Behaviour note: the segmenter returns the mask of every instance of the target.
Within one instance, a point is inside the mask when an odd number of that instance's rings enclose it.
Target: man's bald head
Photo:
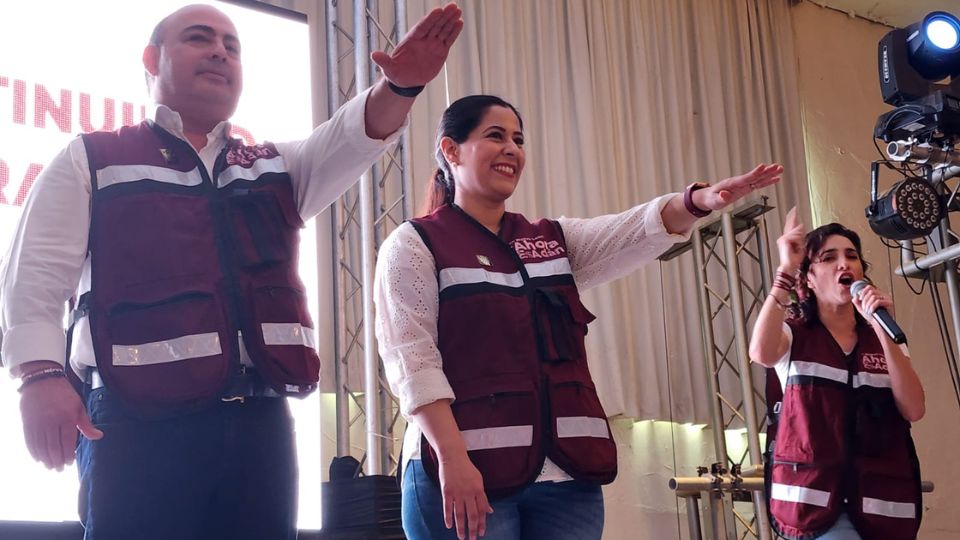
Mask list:
[[[224,18],[230,19],[223,12],[213,6],[202,4],[191,4],[178,9],[165,17],[158,22],[151,33],[149,40],[149,44],[158,46],[162,44],[164,30],[170,20],[182,14],[189,14],[197,10],[211,10],[220,13]]]
[[[217,122],[229,119],[236,107],[242,87],[242,72],[240,58],[240,43],[235,26],[223,12],[211,6],[197,4],[180,8],[164,18],[157,24],[144,51],[143,58],[149,86],[154,99],[180,113],[185,125],[196,123],[205,129],[213,127]]]

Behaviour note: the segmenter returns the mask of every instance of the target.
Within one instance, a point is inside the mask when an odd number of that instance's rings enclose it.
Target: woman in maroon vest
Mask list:
[[[894,312],[890,297],[869,284],[853,295],[854,283],[865,278],[868,265],[863,259],[859,235],[835,222],[806,233],[793,208],[788,214],[783,234],[778,240],[780,263],[773,286],[755,325],[750,347],[751,359],[775,370],[783,393],[776,430],[768,472],[767,492],[772,523],[781,535],[790,539],[858,540],[911,540],[916,538],[921,512],[919,468],[909,426],[925,414],[924,393],[905,346],[896,344],[873,315],[879,308]]]
[[[684,194],[669,194],[621,213],[592,219],[529,220],[504,208],[515,188],[525,163],[523,124],[515,107],[494,96],[469,96],[456,101],[445,111],[438,131],[436,156],[438,165],[427,215],[403,224],[385,241],[379,253],[374,295],[377,302],[376,328],[387,377],[409,422],[404,448],[403,514],[405,531],[410,539],[468,537],[590,540],[601,536],[604,506],[600,487],[616,476],[616,448],[586,363],[584,336],[593,315],[581,304],[578,291],[620,277],[687,237],[698,219],[780,179],[780,165],[762,165],[750,172],[712,185],[692,184]]]

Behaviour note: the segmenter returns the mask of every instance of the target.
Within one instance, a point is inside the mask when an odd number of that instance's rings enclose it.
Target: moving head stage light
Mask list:
[[[960,18],[945,12],[932,12],[922,20],[903,29],[894,29],[882,38],[878,47],[878,67],[882,98],[885,102],[899,108],[879,117],[873,136],[889,141],[902,138],[914,137],[923,141],[940,138],[944,134],[960,134]],[[938,82],[947,78],[953,79],[948,84]]]
[[[937,228],[949,209],[958,209],[956,188],[951,192],[943,183],[949,178],[960,174],[960,155],[953,149],[960,141],[960,18],[945,12],[932,12],[919,22],[902,29],[894,29],[880,40],[878,48],[878,68],[882,98],[896,108],[878,118],[873,137],[887,142],[887,155],[873,165],[871,179],[871,202],[865,211],[871,227],[879,236],[894,240],[909,240],[926,237]],[[881,197],[876,196],[880,163],[897,171],[904,177]]]
[[[960,350],[960,266],[960,235],[950,228],[948,212],[960,210],[960,183],[948,184],[949,179],[960,177],[960,29],[960,19],[943,11],[928,14],[920,23],[889,32],[879,43],[878,51],[880,87],[884,101],[897,108],[878,119],[874,132],[874,144],[880,138],[886,142],[886,154],[876,145],[882,159],[873,162],[871,172],[871,202],[866,211],[871,228],[884,239],[898,240],[895,245],[883,240],[887,246],[900,249],[901,265],[896,270],[914,294],[921,294],[927,281],[957,402],[960,406],[960,368],[955,351]],[[895,171],[903,178],[878,200],[877,191],[880,164]],[[950,323],[945,313],[938,282],[946,283],[952,317]],[[922,279],[919,292],[907,278]],[[952,324],[955,345],[951,345],[948,324]]]

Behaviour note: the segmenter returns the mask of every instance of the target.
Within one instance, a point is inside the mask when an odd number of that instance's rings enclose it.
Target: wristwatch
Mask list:
[[[709,187],[709,183],[698,182],[694,182],[687,187],[684,193],[683,202],[686,210],[695,217],[700,218],[708,216],[713,210],[705,210],[698,207],[694,204],[692,196],[694,191]]]

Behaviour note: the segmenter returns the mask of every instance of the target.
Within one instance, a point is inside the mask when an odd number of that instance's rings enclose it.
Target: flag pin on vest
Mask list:
[[[476,257],[479,263],[485,266],[491,266],[491,263],[488,257],[484,255],[478,254],[477,253]]]

